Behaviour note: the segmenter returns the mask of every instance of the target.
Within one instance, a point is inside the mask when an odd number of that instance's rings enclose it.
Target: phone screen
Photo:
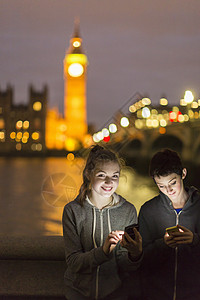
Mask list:
[[[180,229],[176,226],[174,226],[172,227],[166,228],[166,230],[169,235],[174,232],[178,232],[179,230]]]
[[[125,228],[125,233],[126,231],[133,240],[135,239],[135,234],[133,230],[134,226],[138,231],[139,229],[139,228],[138,224],[134,224],[130,225],[126,227]]]

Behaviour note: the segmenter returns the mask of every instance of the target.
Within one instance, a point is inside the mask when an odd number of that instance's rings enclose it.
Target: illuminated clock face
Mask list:
[[[82,75],[84,71],[84,70],[83,66],[79,63],[72,63],[68,68],[68,72],[70,76],[74,77],[78,77]]]

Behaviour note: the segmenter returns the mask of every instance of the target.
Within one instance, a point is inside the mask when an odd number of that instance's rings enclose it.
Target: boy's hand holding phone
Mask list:
[[[182,244],[191,244],[193,241],[193,234],[190,230],[183,226],[179,225],[176,226],[168,228],[166,228],[166,232],[164,238],[165,243],[170,247],[174,248]]]

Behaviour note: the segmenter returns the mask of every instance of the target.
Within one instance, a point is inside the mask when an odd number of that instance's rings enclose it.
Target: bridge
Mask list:
[[[95,143],[105,143],[117,151],[121,151],[127,156],[137,156],[149,158],[157,151],[163,148],[170,148],[178,152],[181,156],[183,160],[195,163],[200,163],[200,100],[195,100],[191,92],[190,91],[186,91],[184,99],[180,99],[180,105],[170,105],[165,97],[160,99],[160,104],[156,106],[152,105],[151,101],[148,97],[143,97],[138,93],[134,94],[102,127],[102,128],[92,136]]]

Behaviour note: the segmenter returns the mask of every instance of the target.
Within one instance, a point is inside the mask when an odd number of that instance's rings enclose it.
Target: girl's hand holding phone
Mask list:
[[[103,250],[106,255],[108,255],[115,247],[118,242],[121,241],[122,237],[122,236],[124,233],[124,231],[112,231],[108,236],[105,241],[103,246]]]

